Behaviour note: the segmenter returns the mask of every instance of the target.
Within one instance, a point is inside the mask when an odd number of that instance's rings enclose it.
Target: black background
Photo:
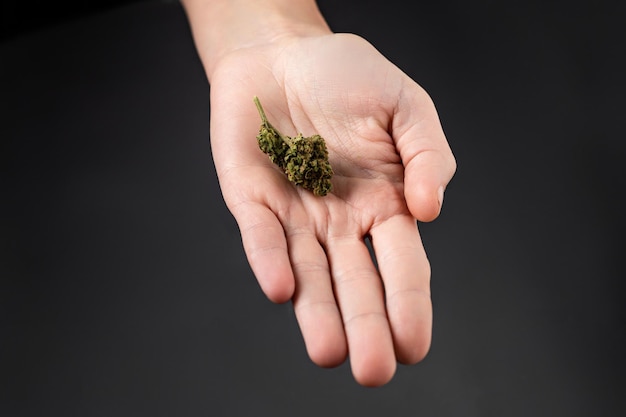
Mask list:
[[[395,378],[383,388],[366,389],[353,382],[347,363],[333,370],[319,369],[308,360],[290,304],[274,305],[264,298],[244,258],[237,229],[221,198],[208,145],[209,89],[180,6],[175,2],[88,2],[74,6],[3,3],[3,39],[0,45],[0,132],[2,157],[0,243],[0,416],[319,416],[617,416],[626,413],[624,214],[626,142],[624,132],[624,3],[608,1],[546,2],[451,1],[418,3],[410,11],[404,1],[323,1],[319,4],[333,29],[362,35],[431,93],[458,163],[458,172],[448,188],[441,218],[420,228],[433,269],[434,337],[430,355],[418,366],[400,367]]]
[[[15,0],[5,0],[0,6],[0,20],[2,24],[0,28],[0,35],[3,40],[13,39],[20,36],[34,32],[44,31],[63,24],[88,17],[120,7],[136,3],[142,0],[92,0],[58,1],[36,0],[25,1]],[[152,0],[152,2],[158,1],[162,3],[172,3],[177,0]]]

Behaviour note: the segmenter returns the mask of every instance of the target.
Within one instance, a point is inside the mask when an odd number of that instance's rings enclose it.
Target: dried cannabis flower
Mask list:
[[[282,169],[290,181],[312,192],[318,196],[326,196],[332,189],[331,179],[333,171],[328,160],[328,152],[324,139],[317,134],[310,137],[304,137],[301,133],[292,138],[282,134],[269,123],[258,97],[254,96],[254,101],[262,121],[257,139],[260,149],[269,156],[270,160]]]

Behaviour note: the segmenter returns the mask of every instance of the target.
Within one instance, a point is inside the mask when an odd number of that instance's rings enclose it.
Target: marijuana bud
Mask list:
[[[291,182],[313,192],[316,196],[326,196],[332,189],[331,179],[333,171],[328,160],[328,151],[324,139],[319,135],[314,135],[310,137],[304,137],[301,133],[294,137],[285,136],[272,126],[268,120],[258,98],[255,95],[254,100],[262,121],[257,138],[259,148],[268,155],[271,161],[281,168]]]

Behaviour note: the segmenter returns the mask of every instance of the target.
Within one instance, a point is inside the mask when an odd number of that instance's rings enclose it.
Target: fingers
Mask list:
[[[401,94],[392,127],[392,134],[401,157],[405,170],[405,198],[411,214],[417,219],[424,222],[432,221],[440,214],[445,190],[456,171],[456,162],[443,131],[435,106],[428,94],[415,83],[410,82]]]
[[[288,233],[288,242],[291,260],[296,282],[296,288],[293,300],[294,310],[304,339],[308,354],[312,361],[321,367],[334,367],[344,362],[347,355],[347,345],[340,314],[333,291],[328,264],[325,253],[314,234],[304,230],[295,230]]]
[[[423,359],[430,348],[432,329],[432,307],[430,293],[430,266],[422,245],[416,222],[410,215],[397,215],[371,229],[372,241],[380,273],[385,286],[387,311],[393,337],[397,360],[402,363],[413,364]]]
[[[341,364],[349,353],[352,371],[356,380],[364,386],[378,386],[386,383],[395,375],[396,361],[409,364],[421,360],[429,350],[432,324],[432,310],[429,287],[430,274],[428,261],[423,249],[415,220],[409,215],[396,215],[374,226],[370,231],[378,263],[378,271],[362,239],[356,235],[326,238],[323,249],[311,227],[307,227],[304,218],[288,223],[285,230],[273,211],[263,204],[247,201],[231,207],[238,222],[246,255],[262,289],[273,302],[285,302],[293,296],[294,308],[309,355],[313,362],[326,368]]]
[[[287,244],[282,225],[271,210],[261,204],[247,201],[237,205],[231,209],[239,225],[243,246],[249,263],[262,290],[271,301],[281,303],[288,301],[293,296],[295,284],[287,249]]]
[[[382,284],[364,242],[359,237],[342,237],[331,239],[327,242],[327,250],[338,304],[340,308],[346,334],[352,371],[357,382],[365,386],[377,386],[385,384],[393,377],[396,367],[396,362],[391,334],[384,305]]]
[[[326,255],[316,236],[307,226],[307,214],[292,206],[291,219],[283,225],[272,210],[263,204],[248,201],[231,206],[231,210],[239,223],[244,249],[251,267],[264,293],[274,302],[284,302],[292,298],[295,312],[309,356],[313,362],[322,367],[334,367],[344,362],[347,355],[347,344],[340,312],[335,298]]]

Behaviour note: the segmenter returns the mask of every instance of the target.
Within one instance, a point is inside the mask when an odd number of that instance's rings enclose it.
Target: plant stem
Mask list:
[[[292,141],[289,138],[285,136],[277,129],[270,123],[259,100],[257,96],[254,96],[253,99],[258,111],[260,116],[262,120],[262,124],[264,125],[266,129],[273,131],[288,145],[292,145]]]

